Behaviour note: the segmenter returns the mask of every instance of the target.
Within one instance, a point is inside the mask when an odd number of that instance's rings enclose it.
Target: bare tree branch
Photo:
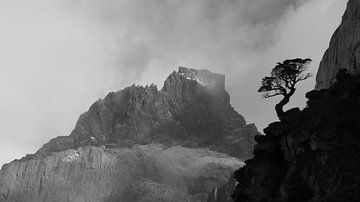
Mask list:
[[[283,106],[287,104],[290,98],[295,92],[295,87],[298,82],[305,80],[313,76],[311,73],[304,73],[307,69],[311,61],[310,57],[305,59],[297,58],[295,59],[289,59],[282,62],[278,62],[271,72],[270,76],[262,78],[261,86],[258,91],[264,93],[262,98],[267,98],[274,97],[279,95],[283,95],[283,99],[277,104],[275,108],[279,118],[281,118],[283,111]]]

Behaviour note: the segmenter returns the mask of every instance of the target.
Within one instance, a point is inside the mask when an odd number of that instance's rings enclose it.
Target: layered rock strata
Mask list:
[[[86,146],[76,150],[72,149],[51,154],[44,158],[38,159],[15,161],[3,167],[0,176],[0,202],[37,202],[41,201],[56,202],[134,202],[141,201],[166,202],[205,201],[212,188],[226,182],[233,171],[242,166],[242,162],[235,158],[205,149],[192,149],[180,147],[165,148],[164,146],[151,144],[152,145],[135,146],[131,148],[113,149],[107,149],[103,147]]]

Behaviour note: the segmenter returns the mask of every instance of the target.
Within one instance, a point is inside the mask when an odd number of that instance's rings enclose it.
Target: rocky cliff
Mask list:
[[[243,117],[234,110],[230,103],[230,97],[225,88],[225,75],[212,73],[206,70],[197,70],[180,67],[178,71],[171,74],[166,80],[162,89],[158,90],[156,85],[143,87],[134,85],[117,92],[109,93],[105,98],[94,103],[87,112],[81,115],[71,135],[67,137],[58,137],[46,144],[38,151],[36,155],[44,156],[50,153],[89,145],[97,146],[102,145],[109,147],[130,147],[136,144],[160,143],[168,146],[179,145],[187,147],[207,147],[214,150],[236,156],[242,159],[248,159],[252,154],[252,149],[254,142],[253,137],[258,131],[253,124],[247,125]]]
[[[357,0],[349,0],[345,14],[343,16],[342,22],[334,34],[331,40],[330,45],[328,49],[325,53],[322,60],[317,74],[316,81],[316,89],[328,88],[331,84],[335,82],[335,76],[339,69],[347,69],[349,73],[355,74],[360,73],[360,16],[360,2]]]
[[[164,83],[164,87],[159,91],[155,85],[143,87],[134,85],[117,92],[110,93],[104,98],[94,103],[87,112],[81,115],[72,133],[68,136],[56,137],[47,143],[34,154],[28,155],[20,160],[16,160],[3,166],[0,173],[0,202],[75,201],[93,202],[112,201],[134,202],[139,201],[205,201],[213,188],[224,184],[233,172],[244,164],[238,159],[248,159],[253,154],[254,136],[259,133],[253,124],[247,125],[243,117],[232,108],[229,95],[225,90],[225,75],[212,73],[206,70],[197,70],[180,67],[178,71],[171,74]]]
[[[330,46],[323,58],[317,76],[316,90],[307,93],[307,107],[303,110],[296,108],[286,111],[283,121],[271,123],[264,131],[265,135],[259,135],[255,137],[256,142],[253,159],[245,161],[246,165],[234,173],[235,182],[232,178],[228,183],[212,191],[208,198],[208,202],[263,202],[267,201],[280,202],[335,202],[360,201],[360,163],[360,126],[359,122],[360,118],[360,51],[359,47],[360,37],[360,1],[354,0],[349,0],[348,5],[341,24],[331,39]],[[228,196],[231,191],[233,200]]]
[[[264,129],[265,136],[260,135],[255,138],[258,143],[255,147],[254,158],[245,162],[246,166],[235,172],[235,177],[239,183],[233,195],[235,200],[244,202],[249,201],[289,201],[293,202],[312,201],[360,201],[360,162],[360,92],[360,76],[350,76],[341,71],[336,78],[337,82],[328,89],[306,93],[308,107],[301,111],[297,108],[287,111],[283,121],[273,123]]]
[[[103,147],[88,146],[54,153],[42,159],[22,160],[13,162],[4,166],[0,176],[0,201],[22,202],[37,202],[41,201],[58,202],[75,201],[88,202],[111,201],[122,202],[150,201],[159,202],[176,201],[180,202],[191,201],[205,201],[208,194],[213,187],[225,182],[232,172],[243,164],[237,159],[205,149],[192,149],[180,147],[167,148],[161,145],[152,144],[119,149],[107,149]]]

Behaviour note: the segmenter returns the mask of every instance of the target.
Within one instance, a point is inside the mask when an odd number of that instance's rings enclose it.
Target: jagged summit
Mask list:
[[[178,71],[177,72],[175,71],[171,74],[167,78],[164,83],[163,91],[167,91],[173,87],[171,86],[178,85],[182,85],[188,82],[200,85],[203,87],[205,87],[209,90],[218,91],[224,91],[225,89],[225,75],[209,72],[211,71],[205,70],[197,70],[189,68],[183,67],[179,67]]]
[[[213,88],[224,89],[225,87],[225,75],[209,72],[211,71],[205,70],[199,70],[191,69],[184,67],[179,67],[179,69],[177,73],[178,75],[185,78],[189,80],[193,80],[200,84],[204,86],[207,86]]]
[[[243,117],[236,112],[230,104],[230,97],[224,88],[225,76],[204,70],[197,70],[180,67],[178,71],[171,74],[166,80],[161,91],[155,85],[143,86],[133,85],[116,92],[111,92],[104,98],[97,101],[84,113],[79,118],[74,129],[69,136],[63,136],[52,139],[34,154],[5,165],[0,171],[0,202],[24,201],[31,202],[43,201],[47,202],[80,201],[107,202],[112,201],[136,202],[145,201],[153,202],[164,201],[174,201],[205,202],[211,189],[225,183],[233,171],[244,164],[240,161],[251,157],[254,141],[254,136],[258,134],[256,127],[252,124],[247,125]]]
[[[254,142],[253,137],[258,133],[256,128],[253,124],[247,125],[245,119],[234,110],[230,103],[230,97],[224,88],[225,82],[225,76],[220,74],[212,73],[206,70],[198,70],[179,67],[178,71],[170,74],[164,83],[164,87],[159,91],[155,85],[145,86],[146,87],[133,85],[117,92],[110,93],[103,99],[97,101],[90,107],[88,112],[81,115],[72,133],[68,136],[55,138],[45,145],[38,151],[36,155],[45,156],[51,153],[89,145],[97,146],[102,145],[108,147],[129,147],[138,144],[160,143],[169,146],[179,145],[192,148],[205,147],[245,159],[250,157]]]

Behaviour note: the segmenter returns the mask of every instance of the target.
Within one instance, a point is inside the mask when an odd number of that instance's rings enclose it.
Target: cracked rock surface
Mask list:
[[[19,160],[6,165],[2,169],[0,177],[0,202],[36,202],[43,201],[54,202],[59,201],[63,202],[68,201],[84,202],[115,201],[133,202],[142,201],[176,201],[180,202],[189,201],[205,201],[212,188],[226,182],[233,171],[244,164],[238,159],[206,149],[194,149],[179,147],[167,148],[161,145],[150,144],[150,145],[135,146],[131,148],[113,149],[106,149],[102,147],[87,146],[74,150],[69,150],[58,152],[41,159]]]

